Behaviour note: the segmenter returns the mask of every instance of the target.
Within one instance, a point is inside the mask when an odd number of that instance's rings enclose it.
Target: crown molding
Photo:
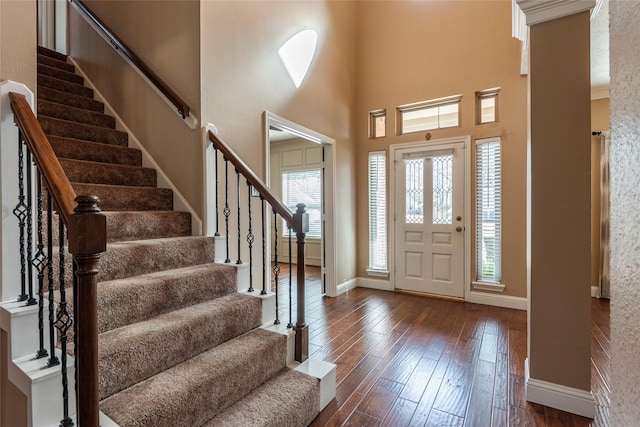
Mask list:
[[[577,13],[584,11],[589,10],[595,6],[597,0],[516,0],[517,4],[524,13],[526,17],[526,24],[530,26],[536,24],[552,20]]]

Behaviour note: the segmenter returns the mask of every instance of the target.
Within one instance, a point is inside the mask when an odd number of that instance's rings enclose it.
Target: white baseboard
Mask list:
[[[595,298],[599,298],[600,296],[600,288],[597,286],[591,286],[591,297]]]
[[[594,418],[595,414],[595,401],[591,392],[544,381],[530,378],[528,359],[525,359],[525,375],[526,395],[527,401],[540,404],[589,418]]]
[[[393,291],[394,287],[390,280],[366,278],[360,277],[357,280],[357,286],[362,287],[380,290]]]
[[[465,300],[468,302],[495,306],[521,310],[527,310],[527,299],[523,297],[517,297],[490,293],[477,292],[471,291],[466,295]]]
[[[336,291],[336,296],[340,295],[348,291],[349,290],[356,288],[358,286],[357,279],[353,278],[346,281],[338,285]]]

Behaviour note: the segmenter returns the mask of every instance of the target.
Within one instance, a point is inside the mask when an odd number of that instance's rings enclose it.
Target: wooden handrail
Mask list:
[[[213,143],[216,148],[222,152],[223,156],[233,164],[236,168],[259,193],[273,208],[281,217],[283,217],[289,226],[294,227],[294,218],[293,214],[289,209],[266,185],[240,157],[223,141],[212,132],[208,131],[209,140]]]
[[[24,95],[11,92],[9,96],[16,123],[22,131],[24,138],[41,172],[47,188],[53,199],[56,207],[65,224],[68,225],[77,203],[75,202],[76,194],[69,181],[37,119]]]
[[[82,0],[68,0],[75,4],[78,9],[84,13],[89,20],[102,31],[116,50],[120,50],[125,57],[161,92],[175,107],[184,120],[190,115],[190,107],[141,59],[99,18],[95,14]]]

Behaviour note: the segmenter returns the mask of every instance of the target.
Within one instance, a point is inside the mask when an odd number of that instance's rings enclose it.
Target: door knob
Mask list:
[[[463,231],[462,230],[462,227],[458,226],[457,228],[456,226],[456,231],[459,232]]]

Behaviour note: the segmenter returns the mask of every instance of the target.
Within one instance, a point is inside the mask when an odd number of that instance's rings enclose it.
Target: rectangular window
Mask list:
[[[387,271],[387,226],[386,203],[386,153],[383,151],[369,153],[368,166],[369,232],[369,270],[383,271]]]
[[[494,88],[476,92],[476,123],[479,124],[489,123],[498,121],[498,94],[501,88]]]
[[[371,139],[382,138],[386,136],[386,110],[383,109],[370,112],[369,115],[370,128],[369,133]]]
[[[398,115],[398,122],[400,125],[399,134],[403,134],[428,130],[432,130],[442,128],[455,127],[460,125],[460,103],[463,95],[457,95],[449,97],[436,99],[397,107]]]
[[[476,141],[476,243],[477,281],[500,283],[501,279],[501,144],[500,138],[489,138]]]
[[[318,238],[322,238],[322,177],[320,168],[311,170],[297,171],[288,171],[282,173],[282,185],[283,203],[294,213],[297,209],[296,205],[299,203],[305,203],[307,212],[309,215],[309,231],[305,237]],[[283,235],[288,236],[288,230],[285,223],[283,227]]]

